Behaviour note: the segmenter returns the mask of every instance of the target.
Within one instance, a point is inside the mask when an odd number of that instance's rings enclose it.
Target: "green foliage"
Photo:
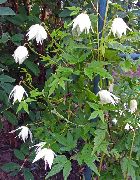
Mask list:
[[[84,174],[85,167],[88,166],[92,171],[92,179],[108,180],[129,179],[135,180],[140,179],[139,165],[140,153],[140,145],[139,114],[140,100],[139,96],[140,86],[139,70],[140,60],[133,61],[129,53],[139,53],[140,46],[139,41],[139,10],[134,1],[126,3],[118,0],[114,3],[109,3],[101,39],[99,39],[98,26],[97,28],[98,16],[96,9],[96,2],[87,1],[65,1],[64,6],[60,8],[56,1],[48,1],[34,0],[30,2],[31,9],[25,4],[18,2],[17,10],[12,4],[10,7],[10,1],[0,0],[1,7],[0,8],[1,31],[0,44],[1,59],[0,66],[0,105],[1,117],[0,130],[4,127],[2,123],[6,120],[13,125],[18,126],[25,126],[29,127],[33,134],[34,142],[46,142],[45,148],[49,148],[53,150],[56,155],[53,162],[52,167],[47,173],[46,179],[50,179],[58,173],[63,174],[64,180],[68,179],[71,172]],[[19,174],[23,176],[25,180],[33,179],[34,169],[31,164],[35,156],[35,147],[29,148],[34,145],[27,142],[12,151],[19,163],[12,162],[2,166],[2,170],[8,173],[12,176]],[[86,11],[91,21],[92,29],[88,34],[83,33],[79,36],[71,32],[73,19],[79,14]],[[29,28],[35,24],[41,24],[47,32],[48,38],[42,44],[36,44],[36,40],[32,40],[28,42],[26,35]],[[114,37],[110,30],[112,21],[117,15],[123,18],[132,31],[127,30],[126,34],[120,38]],[[97,93],[97,89],[103,90],[108,90],[111,83],[114,83],[113,94],[120,98],[118,105],[106,104],[102,104],[100,98]],[[24,97],[21,102],[16,101],[15,104],[10,104],[8,97],[14,86],[19,84],[23,86],[28,93],[28,97]],[[21,64],[16,64],[12,56],[16,48],[23,45],[28,49],[29,57]],[[130,101],[135,98],[138,103],[138,107],[135,113],[130,113]],[[79,165],[78,172],[72,169],[74,161]],[[133,127],[128,130],[125,129],[127,122]],[[98,85],[94,84],[98,76],[100,77]],[[132,10],[128,11],[128,6],[132,6]],[[120,56],[120,54],[126,55],[126,58]],[[112,120],[117,119],[116,125]]]
[[[57,156],[55,159],[53,168],[51,170],[46,177],[47,179],[52,176],[56,174],[62,170],[63,170],[63,174],[64,180],[67,180],[69,174],[71,170],[71,162],[64,156]]]

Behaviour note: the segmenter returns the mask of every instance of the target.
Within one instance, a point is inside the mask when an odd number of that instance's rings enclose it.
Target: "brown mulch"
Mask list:
[[[3,124],[3,128],[0,132],[0,167],[5,164],[5,163],[14,162],[20,164],[21,166],[23,162],[22,162],[15,157],[13,152],[15,148],[19,148],[21,144],[21,141],[17,138],[15,138],[15,134],[9,133],[11,130],[16,129],[4,119],[1,119],[1,120]],[[43,161],[39,161],[37,164],[33,165],[34,164],[29,164],[30,168],[31,166],[32,174],[34,175],[34,179],[37,180],[45,180],[45,177],[46,173],[44,169],[44,163]],[[77,162],[73,160],[72,165],[72,170],[69,177],[68,176],[68,180],[82,180],[83,168],[79,167]],[[12,177],[7,173],[6,173],[0,168],[0,180],[24,180],[24,176],[21,173],[16,176]],[[63,177],[62,172],[61,172],[49,179],[54,180],[63,180]]]

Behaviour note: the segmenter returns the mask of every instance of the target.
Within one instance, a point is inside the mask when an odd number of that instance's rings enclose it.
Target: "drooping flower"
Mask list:
[[[36,147],[35,152],[38,153],[46,144],[46,142],[40,142],[40,143],[33,145],[35,146],[33,146],[29,148]]]
[[[24,94],[27,96],[28,96],[28,95],[25,90],[21,85],[16,85],[10,93],[9,98],[9,99],[13,98],[13,105],[16,101],[17,99],[20,103],[22,99]]]
[[[35,158],[32,163],[33,163],[39,160],[40,159],[44,159],[45,163],[45,171],[47,167],[47,165],[48,163],[50,170],[53,163],[53,161],[55,154],[52,150],[47,148],[42,148],[44,149],[40,149],[40,150],[35,153],[37,153]]]
[[[82,13],[80,14],[73,20],[73,24],[72,31],[74,34],[75,30],[78,34],[78,37],[84,30],[86,34],[88,34],[90,29],[92,29],[91,22],[89,17],[86,13]]]
[[[111,30],[112,31],[114,36],[116,36],[117,35],[120,39],[122,35],[122,34],[126,35],[126,31],[127,29],[131,31],[132,31],[123,20],[122,18],[115,18],[113,21],[112,25]]]
[[[20,134],[19,132],[18,137],[22,139],[24,142],[25,144],[25,142],[28,138],[30,136],[31,143],[32,141],[33,143],[32,138],[32,134],[29,128],[25,126],[22,126],[18,128],[14,130],[13,130],[10,132],[8,133],[12,133],[16,132],[16,131],[21,129]]]
[[[19,48],[18,46],[16,50],[15,50],[13,55],[12,55],[14,58],[16,63],[22,64],[24,61],[28,56],[28,52],[27,48],[23,46],[19,46]]]
[[[127,123],[124,128],[124,129],[129,130],[133,130],[134,128],[128,123]]]
[[[130,110],[131,114],[135,112],[137,109],[137,101],[134,99],[133,98],[130,102]]]
[[[116,125],[118,121],[115,117],[114,119],[113,117],[112,122],[115,126]]]
[[[110,103],[114,105],[118,103],[119,98],[115,96],[115,95],[110,92],[106,90],[101,90],[96,94],[99,95],[100,99],[100,101],[102,104],[106,104]]]
[[[29,29],[28,34],[27,32],[28,40],[29,41],[35,39],[36,39],[37,44],[40,44],[38,43],[42,44],[44,39],[48,38],[47,37],[47,33],[44,28],[44,27],[38,24],[34,24],[36,25],[32,25]]]

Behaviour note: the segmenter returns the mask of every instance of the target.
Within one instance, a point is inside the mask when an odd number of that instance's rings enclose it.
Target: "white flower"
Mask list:
[[[133,130],[133,127],[128,123],[126,124],[124,129],[129,130],[129,129]]]
[[[132,31],[123,20],[122,18],[115,18],[113,21],[112,25],[111,30],[112,31],[114,36],[117,35],[120,39],[122,35],[124,33],[126,36],[126,31],[127,29],[131,31]]]
[[[88,15],[84,13],[82,13],[78,15],[73,21],[73,26],[72,31],[73,33],[76,29],[76,32],[78,33],[78,37],[83,31],[88,34],[90,29],[92,29],[91,23],[90,19]]]
[[[20,103],[22,99],[24,94],[27,96],[28,96],[28,95],[25,90],[21,85],[16,85],[10,93],[9,98],[10,100],[13,96],[13,105],[16,101],[17,99]]]
[[[46,171],[47,165],[48,163],[50,170],[51,168],[55,154],[51,149],[43,148],[42,150],[41,148],[39,152],[38,150],[35,158],[32,163],[33,163],[39,160],[40,159],[44,159],[45,163],[45,169]]]
[[[41,142],[29,148],[36,147],[35,152],[37,153],[45,146],[46,142]]]
[[[112,121],[112,123],[116,125],[118,121],[116,118],[113,118]]]
[[[110,103],[114,105],[118,103],[119,98],[117,97],[113,94],[106,90],[101,90],[96,94],[99,95],[100,99],[100,101],[103,105],[104,104]]]
[[[28,40],[28,41],[34,39],[36,39],[37,44],[40,44],[38,43],[42,44],[44,39],[48,38],[47,37],[47,33],[44,28],[44,27],[38,24],[34,24],[36,25],[32,25],[29,29],[28,34],[27,32]]]
[[[12,55],[14,58],[16,63],[22,64],[24,60],[28,57],[28,52],[27,48],[23,46],[19,46],[19,48],[18,46],[16,50],[15,50],[13,55]]]
[[[29,135],[32,143],[33,142],[32,139],[32,134],[28,127],[24,126],[22,126],[8,133],[14,133],[16,131],[21,129],[21,131],[18,135],[19,139],[20,137],[25,143],[26,140],[26,138],[27,140]]]
[[[131,114],[135,112],[137,109],[137,101],[134,99],[130,101],[130,110]]]

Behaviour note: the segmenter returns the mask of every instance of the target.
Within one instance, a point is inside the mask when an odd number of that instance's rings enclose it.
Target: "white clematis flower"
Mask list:
[[[114,119],[113,117],[112,122],[115,126],[116,125],[118,121],[115,117]]]
[[[82,13],[78,15],[73,21],[73,25],[72,32],[74,33],[75,30],[78,34],[78,37],[84,30],[86,34],[88,34],[90,29],[92,29],[91,23],[90,19],[88,15],[84,13]]]
[[[30,147],[30,148],[35,147],[36,147],[35,152],[38,153],[46,144],[46,142],[41,142],[37,144],[35,144],[35,145]]]
[[[115,96],[115,95],[110,92],[106,90],[101,90],[96,94],[99,95],[101,104],[106,104],[110,103],[114,105],[118,103],[119,99],[119,98]]]
[[[113,21],[112,25],[111,30],[112,31],[114,36],[117,35],[120,39],[123,33],[124,34],[126,35],[126,31],[127,29],[131,31],[132,31],[123,20],[122,18],[115,18]]]
[[[16,101],[17,99],[20,103],[22,99],[24,94],[27,96],[28,96],[28,95],[25,90],[21,85],[16,85],[11,92],[9,96],[9,98],[10,100],[13,96],[13,105]]]
[[[16,50],[15,50],[13,55],[12,55],[14,58],[16,63],[22,64],[24,61],[28,56],[28,52],[27,48],[23,46],[19,46],[19,48],[18,46]]]
[[[22,139],[24,142],[25,144],[25,142],[28,138],[29,135],[32,143],[33,142],[32,139],[32,134],[28,127],[24,126],[22,126],[8,133],[14,133],[16,131],[21,129],[21,131],[18,135],[18,137]]]
[[[126,124],[124,129],[127,130],[133,130],[134,128],[128,123]]]
[[[55,154],[51,149],[43,148],[44,149],[40,149],[39,152],[38,150],[36,156],[32,163],[33,163],[39,160],[40,159],[44,159],[45,163],[45,171],[47,167],[47,165],[48,163],[50,170],[53,163],[53,161]]]
[[[40,44],[38,43],[42,44],[44,39],[48,38],[47,37],[47,33],[44,28],[44,27],[38,24],[34,24],[36,25],[32,25],[29,29],[28,34],[27,32],[28,40],[28,41],[34,39],[36,39],[37,44]]]
[[[134,99],[133,98],[130,102],[130,110],[131,114],[135,112],[137,109],[137,101]]]

